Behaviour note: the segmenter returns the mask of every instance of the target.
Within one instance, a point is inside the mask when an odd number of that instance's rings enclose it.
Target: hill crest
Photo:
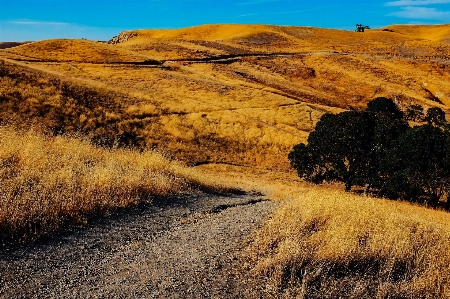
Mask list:
[[[285,157],[294,144],[305,140],[316,123],[324,113],[353,109],[364,109],[369,101],[377,97],[387,97],[395,100],[403,110],[413,104],[450,110],[450,46],[438,41],[448,26],[395,26],[363,32],[304,27],[257,25],[206,25],[174,30],[141,30],[122,33],[128,39],[114,45],[84,40],[51,40],[32,43],[0,51],[0,56],[15,60],[25,60],[21,67],[48,71],[64,81],[72,81],[83,86],[74,90],[73,95],[84,94],[78,90],[91,86],[102,89],[100,94],[120,93],[93,116],[73,114],[73,123],[65,124],[68,129],[106,126],[94,129],[99,135],[108,128],[113,136],[116,129],[135,137],[146,146],[163,149],[175,157],[194,164],[212,162],[288,167],[287,158],[280,163],[279,156]],[[10,99],[15,99],[15,92],[33,91],[22,96],[23,111],[31,113],[36,105],[45,104],[48,97],[59,103],[59,97],[52,94],[39,100],[36,95],[43,85],[41,76],[32,76],[29,86],[17,89],[12,80],[3,82],[13,91]],[[17,69],[10,77],[23,73],[22,69]],[[48,89],[60,88],[61,83]]]
[[[121,42],[126,42],[133,39],[137,40],[142,39],[171,39],[194,40],[218,41],[229,40],[265,33],[271,33],[300,38],[305,38],[309,35],[317,35],[322,36],[327,34],[334,35],[347,35],[354,36],[354,31],[304,26],[288,26],[241,24],[210,24],[177,29],[146,29],[123,31],[117,36],[128,36],[128,39]],[[419,38],[439,42],[448,42],[446,38],[450,36],[450,25],[445,24],[441,25],[391,25],[386,27],[365,31],[372,33],[379,33],[386,34],[383,29],[388,29],[412,39]]]

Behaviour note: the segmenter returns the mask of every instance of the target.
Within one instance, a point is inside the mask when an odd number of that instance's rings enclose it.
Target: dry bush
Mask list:
[[[138,118],[142,118],[154,116],[155,116],[161,113],[160,112],[156,106],[151,104],[147,104],[143,105],[133,105],[129,106],[126,110],[127,113],[133,116]]]
[[[175,161],[169,161],[161,154],[149,151],[142,152],[114,149],[108,150],[95,147],[87,142],[62,136],[54,137],[46,137],[33,131],[20,132],[8,127],[0,127],[0,244],[15,242],[28,241],[51,232],[68,223],[83,224],[89,215],[103,214],[111,210],[132,205],[149,200],[155,196],[162,196],[204,188],[220,188],[215,183],[199,172],[185,167]]]
[[[258,252],[256,272],[263,277],[268,277],[267,287],[262,291],[270,297],[283,298],[450,298],[450,214],[404,203],[354,195],[328,188],[309,187],[297,190],[297,195],[276,212],[259,233],[252,252]]]

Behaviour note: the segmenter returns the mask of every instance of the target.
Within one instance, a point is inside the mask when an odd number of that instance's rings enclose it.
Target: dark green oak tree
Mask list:
[[[318,183],[325,181],[340,181],[345,184],[346,190],[350,190],[355,185],[371,188],[379,188],[383,183],[380,173],[379,163],[394,140],[404,132],[408,127],[401,112],[392,100],[384,98],[378,98],[370,102],[366,111],[354,111],[344,112],[334,115],[325,113],[317,124],[315,130],[308,136],[308,144],[302,144],[296,145],[288,157],[292,166],[296,169],[299,176],[311,182]]]
[[[428,124],[421,126],[411,128],[404,133],[400,138],[396,140],[391,149],[387,152],[382,164],[383,171],[386,177],[385,183],[382,189],[382,193],[389,197],[397,197],[412,201],[425,203],[434,207],[436,207],[441,199],[450,191],[450,132]],[[447,202],[448,209],[450,202]]]

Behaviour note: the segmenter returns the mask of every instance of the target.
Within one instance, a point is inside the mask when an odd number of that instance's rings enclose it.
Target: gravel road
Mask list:
[[[85,228],[73,230],[36,244],[5,253],[0,253],[0,298],[241,298],[245,292],[247,276],[245,272],[242,251],[251,241],[252,234],[277,204],[256,195],[222,196],[203,194],[190,195],[156,200],[152,203],[140,206],[113,214],[108,217],[94,220]]]

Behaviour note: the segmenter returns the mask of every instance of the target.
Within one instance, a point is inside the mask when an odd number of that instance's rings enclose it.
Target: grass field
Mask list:
[[[250,286],[248,296],[268,298],[450,298],[449,278],[450,216],[448,212],[434,210],[406,202],[386,200],[365,195],[345,192],[340,184],[328,184],[319,186],[304,182],[293,173],[270,171],[223,165],[205,165],[200,168],[205,171],[226,173],[227,182],[244,189],[261,192],[283,204],[270,216],[256,236],[253,244],[246,249],[248,268],[259,284]]]
[[[392,202],[338,191],[336,186],[313,187],[299,180],[289,166],[287,155],[294,145],[305,141],[322,114],[365,108],[368,101],[379,96],[391,97],[402,110],[412,104],[421,104],[424,108],[439,107],[448,113],[450,109],[450,56],[449,25],[431,26],[394,26],[362,33],[306,27],[282,27],[255,25],[206,25],[176,30],[143,30],[123,32],[109,43],[80,40],[55,40],[35,42],[0,50],[0,149],[2,201],[0,205],[0,224],[4,240],[28,240],[56,230],[67,222],[83,224],[88,216],[144,201],[150,197],[205,188],[221,189],[224,185],[265,193],[269,198],[282,200],[284,204],[263,227],[250,251],[255,274],[267,277],[266,295],[276,298],[449,298],[449,214],[399,202]],[[221,183],[210,179],[221,177]],[[185,166],[202,165],[192,169]]]
[[[450,272],[449,256],[450,248],[450,216],[447,212],[436,211],[402,202],[395,202],[350,194],[338,190],[334,187],[319,187],[305,186],[290,193],[283,192],[284,196],[290,197],[284,206],[276,212],[259,233],[256,244],[252,251],[257,253],[254,263],[258,263],[254,273],[270,279],[265,291],[275,298],[446,298],[450,298],[450,288],[448,284]]]
[[[140,152],[127,149],[113,149],[109,150],[96,147],[83,139],[60,136],[51,138],[33,130],[25,132],[7,127],[0,127],[0,183],[0,237],[3,245],[13,242],[29,241],[68,225],[84,225],[88,217],[96,215],[103,215],[117,209],[131,206],[144,202],[150,202],[152,198],[202,190],[226,190],[223,185],[199,171],[185,167],[177,161],[171,161],[159,153],[151,151]]]

